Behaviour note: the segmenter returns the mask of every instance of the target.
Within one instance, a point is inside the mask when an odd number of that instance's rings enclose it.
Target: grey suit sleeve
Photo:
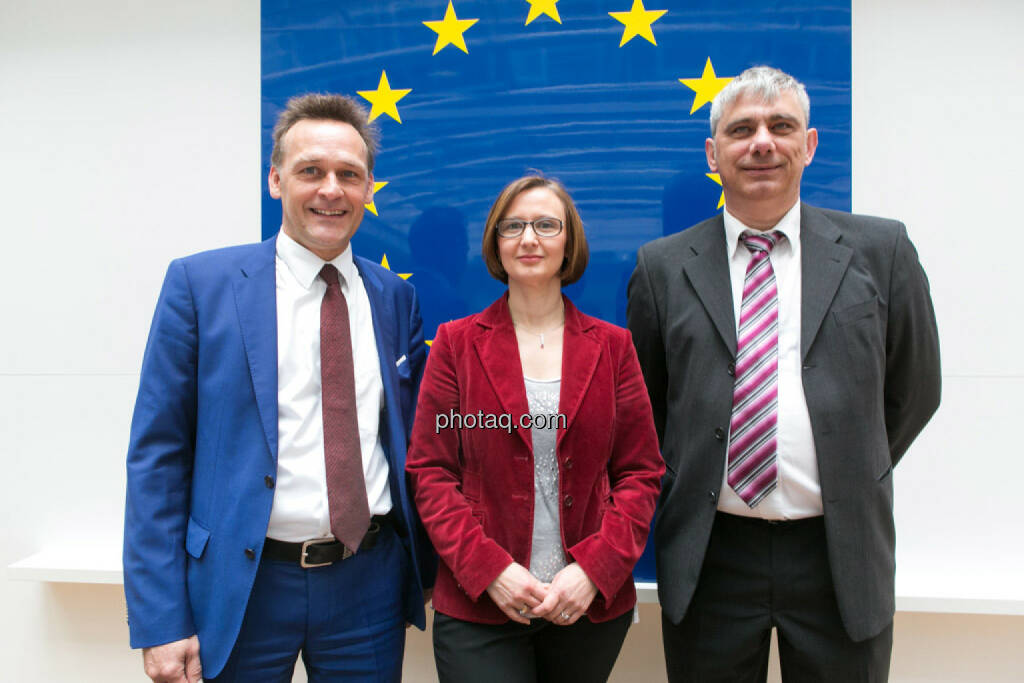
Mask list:
[[[632,335],[653,411],[655,425],[660,446],[664,447],[666,412],[667,370],[662,331],[655,296],[643,249],[637,254],[637,264],[628,284],[627,305],[627,326]]]
[[[896,241],[890,282],[888,323],[886,337],[885,418],[892,463],[897,463],[937,409],[940,400],[941,384],[939,345],[936,323],[927,276],[919,262],[917,253],[901,223]]]

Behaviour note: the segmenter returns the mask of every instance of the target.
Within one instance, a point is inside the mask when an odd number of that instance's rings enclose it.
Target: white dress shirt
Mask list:
[[[777,487],[752,510],[728,484],[728,449],[726,449],[726,464],[718,506],[719,510],[731,514],[768,519],[799,519],[823,514],[818,467],[809,414],[802,382],[801,335],[801,291],[800,204],[799,200],[772,229],[784,234],[786,238],[776,244],[769,256],[775,274],[779,307],[778,358]],[[746,269],[752,257],[747,247],[740,242],[741,232],[750,229],[729,213],[727,206],[723,214],[736,324],[738,329]]]
[[[325,469],[321,391],[320,346],[320,307],[327,284],[318,276],[324,261],[289,237],[282,229],[276,241],[276,290],[278,353],[278,466],[273,503],[267,535],[278,540],[294,542],[331,536]],[[380,413],[383,402],[383,387],[369,301],[349,247],[331,262],[339,271],[342,291],[348,304],[353,352],[358,426],[370,514],[386,514],[392,506],[388,480],[388,465],[378,433]]]

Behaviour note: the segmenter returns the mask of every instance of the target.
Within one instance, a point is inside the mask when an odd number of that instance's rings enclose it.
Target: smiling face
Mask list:
[[[760,229],[772,227],[799,199],[802,172],[812,161],[817,144],[817,131],[806,127],[804,113],[793,91],[784,90],[770,103],[756,95],[742,94],[723,113],[714,137],[706,140],[706,152],[709,168],[720,174],[728,210],[748,226]]]
[[[538,237],[530,225],[520,236],[513,238],[498,237],[498,256],[511,284],[530,286],[547,286],[552,280],[560,284],[560,274],[564,263],[567,232],[565,228],[556,236],[543,238]],[[560,198],[547,187],[535,187],[520,194],[512,200],[502,218],[532,221],[547,217],[559,219],[565,226],[566,220],[565,209]]]
[[[283,155],[280,167],[272,166],[268,178],[270,195],[282,201],[282,230],[297,242],[327,262],[345,250],[361,222],[365,204],[372,200],[373,176],[367,169],[365,142],[351,125],[336,121],[304,118],[287,131],[282,140]]]

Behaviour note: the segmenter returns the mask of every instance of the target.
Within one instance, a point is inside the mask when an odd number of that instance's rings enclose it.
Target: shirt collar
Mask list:
[[[740,245],[740,235],[747,230],[758,232],[745,225],[738,219],[728,212],[727,206],[723,211],[723,216],[727,247],[730,260],[734,257]],[[799,243],[800,233],[800,199],[794,205],[771,229],[783,233],[791,245]]]
[[[320,271],[326,262],[290,237],[283,230],[279,231],[276,243],[276,253],[296,279],[305,289],[310,289],[319,277]],[[341,277],[343,287],[350,285],[357,275],[352,253],[351,242],[340,255],[330,261],[338,270]]]

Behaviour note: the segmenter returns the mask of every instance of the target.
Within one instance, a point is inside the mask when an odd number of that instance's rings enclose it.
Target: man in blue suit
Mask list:
[[[360,104],[338,95],[308,95],[291,99],[275,126],[269,185],[271,195],[282,200],[281,232],[264,242],[201,253],[171,262],[160,296],[145,352],[128,453],[124,572],[132,647],[142,647],[146,674],[155,682],[289,680],[300,651],[310,680],[400,681],[406,623],[425,627],[424,603],[437,563],[409,499],[404,471],[406,447],[426,351],[414,288],[382,267],[352,255],[350,241],[372,196],[376,133]]]

